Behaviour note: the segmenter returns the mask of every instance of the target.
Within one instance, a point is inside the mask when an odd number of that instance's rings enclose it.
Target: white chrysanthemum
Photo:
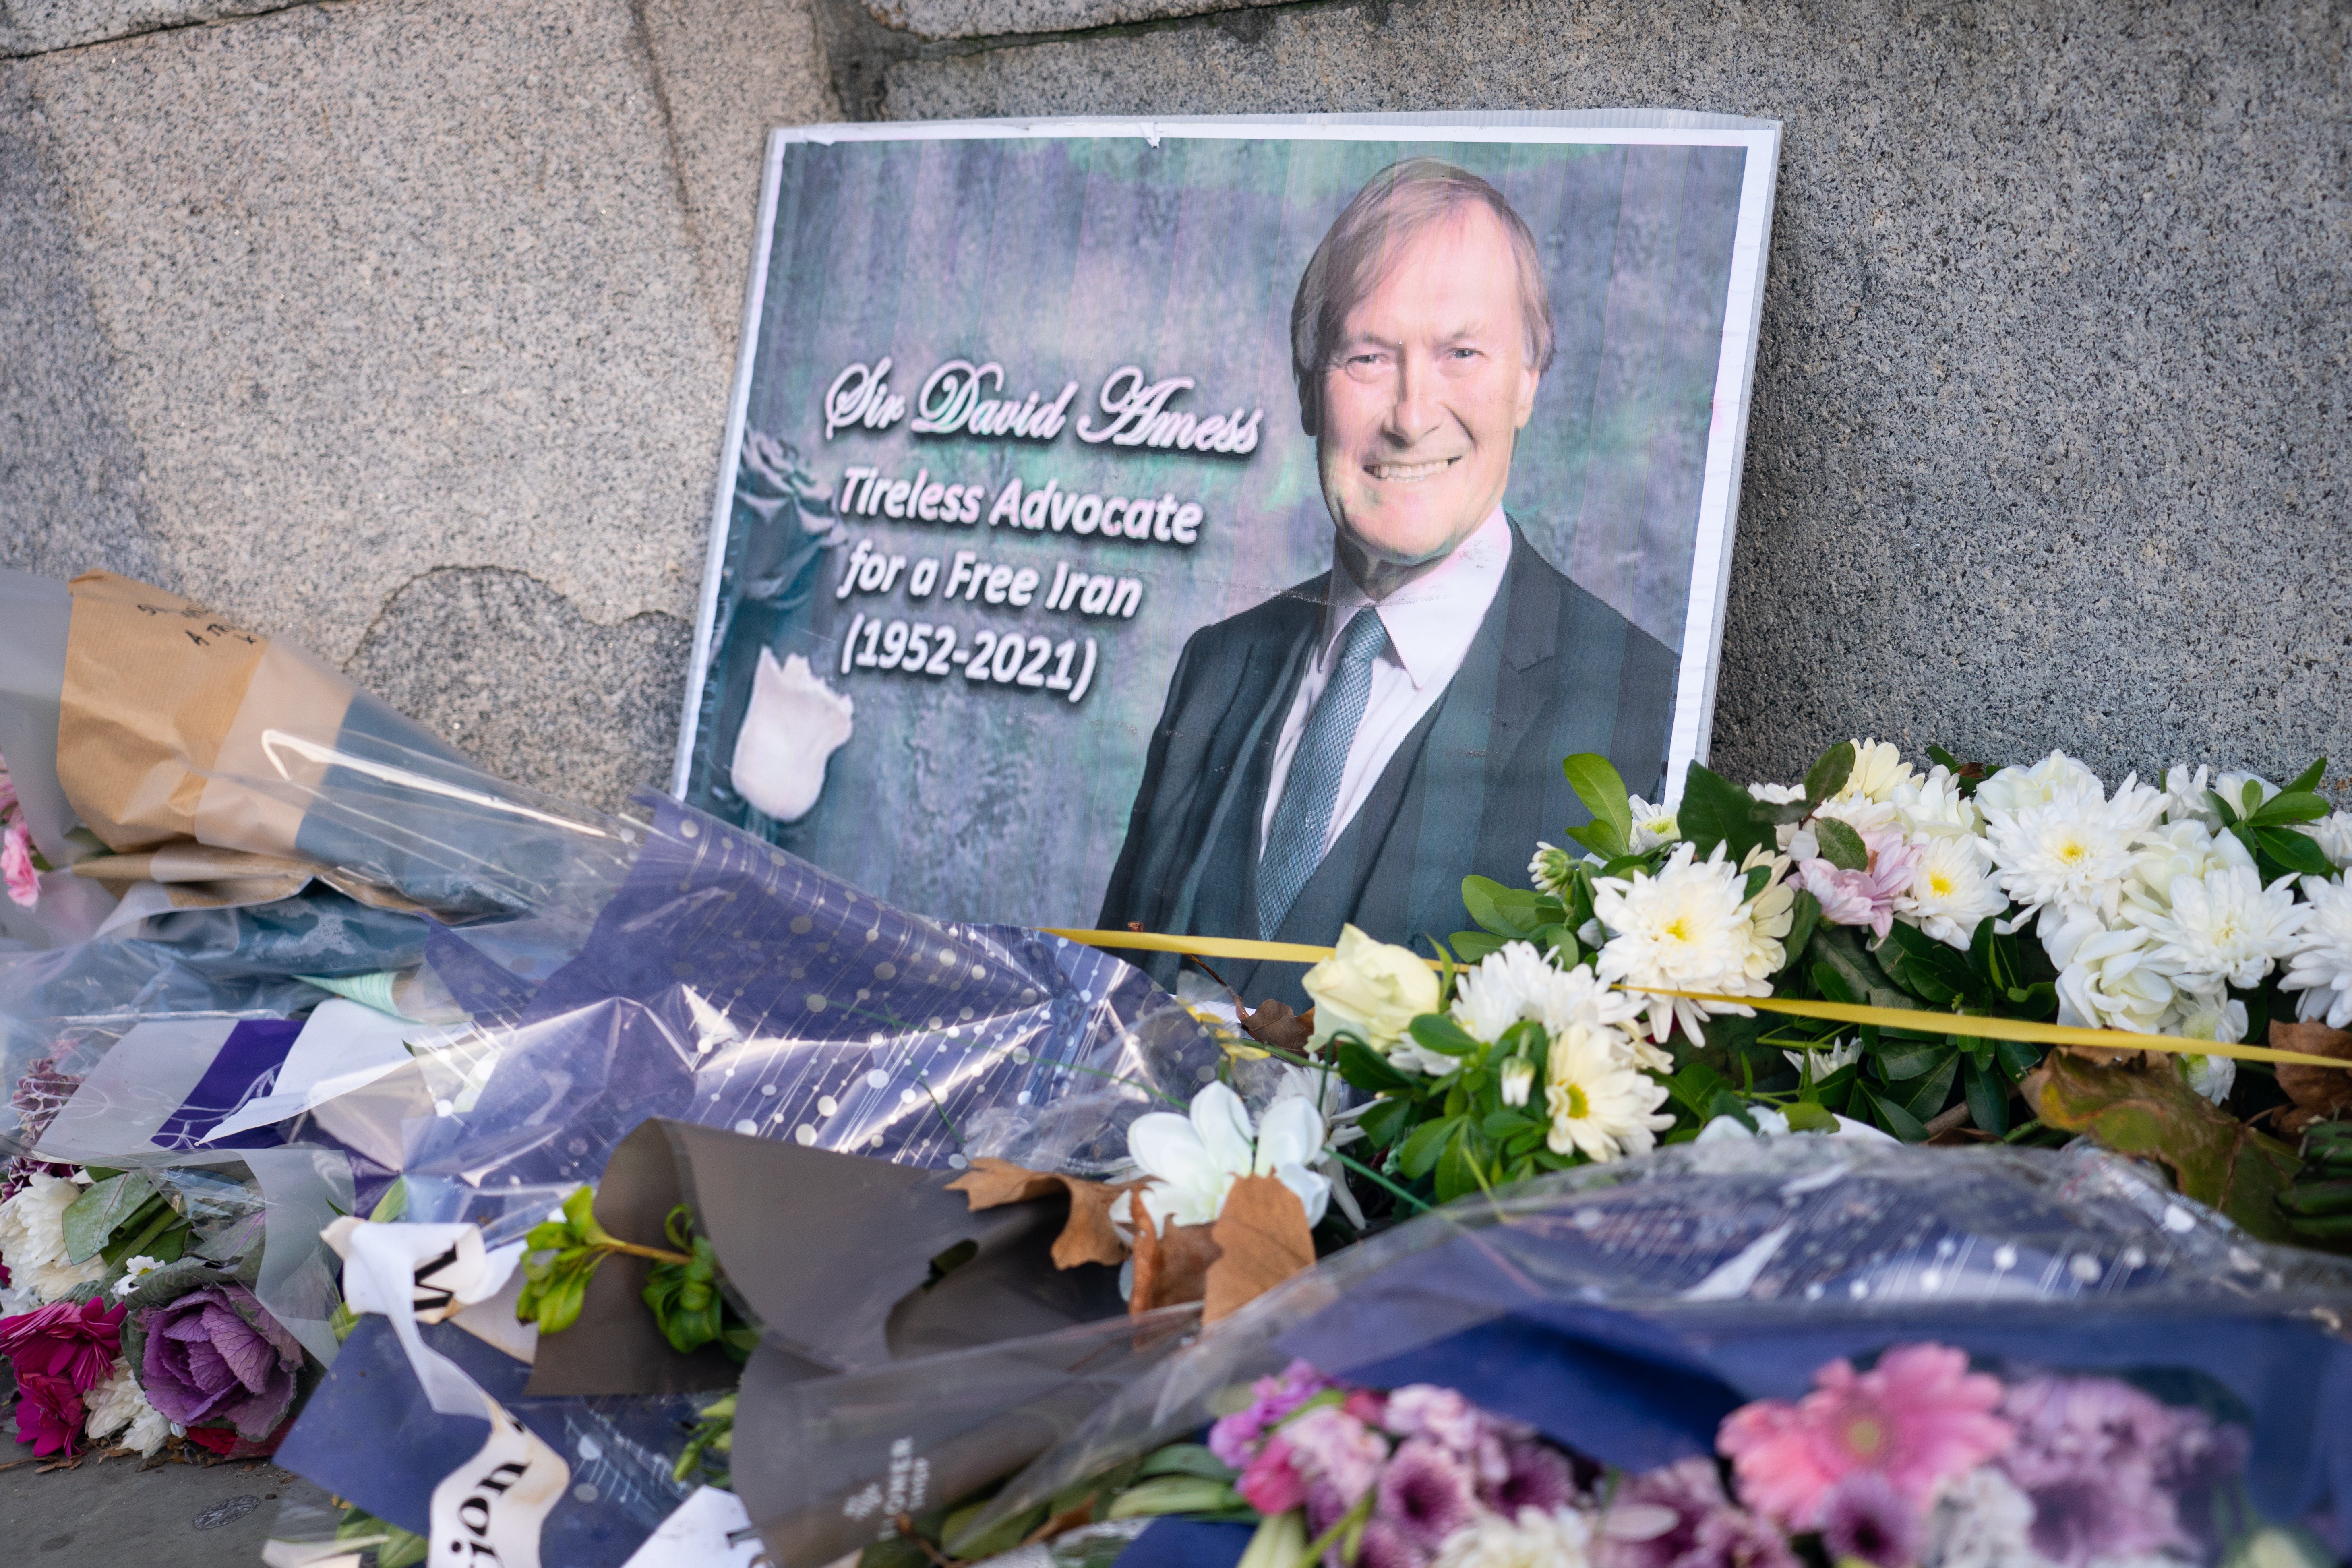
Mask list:
[[[1654,878],[1636,870],[1630,880],[1608,877],[1595,881],[1594,913],[1610,933],[1597,958],[1599,978],[1635,992],[1653,992],[1644,999],[1653,1037],[1663,1043],[1677,1021],[1694,1039],[1702,1039],[1704,1019],[1718,1011],[1752,1016],[1751,1010],[1732,1003],[1706,1003],[1655,994],[1655,990],[1669,989],[1731,995],[1769,995],[1769,983],[1748,974],[1747,966],[1755,935],[1744,894],[1745,872],[1726,860],[1720,844],[1706,861],[1696,861],[1694,846],[1678,847]]]
[[[1569,870],[1576,861],[1569,853],[1548,842],[1538,841],[1537,849],[1529,863],[1528,873],[1531,885],[1538,890],[1556,898],[1563,896],[1567,886]]]
[[[2096,774],[2062,752],[2054,750],[2048,757],[2028,768],[2003,768],[1979,783],[1974,794],[1974,805],[1988,816],[1995,813],[2015,814],[2032,805],[2045,805],[2062,795],[2100,791],[2103,787]]]
[[[1899,831],[1901,821],[1897,809],[1891,802],[1874,801],[1864,796],[1838,795],[1824,801],[1813,815],[1814,818],[1832,817],[1843,821],[1860,834]],[[1791,847],[1792,858],[1799,859],[1813,858],[1818,853],[1817,847],[1809,850]],[[1810,824],[1800,831],[1808,844],[1815,844]]]
[[[1895,745],[1867,739],[1853,741],[1854,761],[1846,782],[1830,799],[1843,803],[1867,802],[1884,804],[1891,801],[1897,788],[1908,783],[1916,775],[1911,766],[1902,761],[1899,750]]]
[[[1910,840],[1921,851],[1908,889],[1895,899],[1894,913],[1936,940],[1964,951],[1970,945],[1977,925],[1987,917],[2003,912],[2009,900],[1994,883],[1984,842],[1971,836],[1925,836]]]
[[[2233,868],[2254,868],[2254,862],[2242,842],[2232,834],[2213,831],[2201,822],[2185,819],[2145,831],[2124,888],[2123,919],[2133,920],[2170,912],[2171,887],[2179,878],[2201,879],[2212,871]]]
[[[2080,912],[2094,912],[2107,923],[2117,918],[2125,879],[2133,871],[2137,843],[2160,809],[2164,796],[2127,777],[2110,800],[2093,787],[2011,810],[1987,808],[1987,847],[2000,873],[2000,887],[2021,908],[2019,922],[2041,911],[2045,927],[2053,918],[2062,923]]]
[[[1959,779],[1941,764],[1935,765],[1924,778],[1906,781],[1894,788],[1889,800],[1906,837],[1975,836],[1982,831],[1982,816],[1974,804],[1960,793]]]
[[[2209,793],[2221,795],[2235,816],[2243,816],[2249,808],[2248,786],[2252,785],[2252,805],[2257,805],[2279,795],[2279,787],[2255,774],[2242,771],[2226,772],[2213,778],[2208,766],[2200,765],[2192,773],[2184,766],[2175,765],[2164,773],[2165,819],[2168,825],[2194,820],[2217,832],[2222,827],[2221,820],[2209,797]]]
[[[2056,984],[2060,1003],[2059,1023],[2065,1026],[2127,1030],[2137,1033],[2157,1033],[2178,995],[2169,973],[2153,961],[2152,935],[2143,928],[2129,925],[2111,931],[2089,912],[2078,912],[2052,931],[2045,917],[2042,942],[2060,972]]]
[[[2231,984],[2243,990],[2258,984],[2278,961],[2295,949],[2309,911],[2294,900],[2292,875],[2265,887],[2252,868],[2228,867],[2197,877],[2176,877],[2169,890],[2169,913],[2135,912],[2134,923],[2145,927],[2158,944],[2149,961],[2170,971],[2179,988],[2207,993]]]
[[[1652,805],[1636,795],[1628,800],[1631,820],[1630,852],[1640,854],[1674,841],[1680,837],[1675,808],[1664,805]]]
[[[2302,992],[2297,1014],[2303,1020],[2323,1019],[2328,1027],[2341,1029],[2352,1021],[2352,889],[2340,881],[2305,875],[2301,881],[2309,910],[2300,945],[2280,984],[2283,989]]]
[[[1547,1106],[1551,1119],[1547,1145],[1558,1155],[1580,1150],[1594,1162],[1606,1163],[1622,1155],[1645,1153],[1654,1147],[1655,1134],[1673,1126],[1673,1115],[1658,1110],[1669,1095],[1664,1086],[1626,1060],[1623,1037],[1616,1032],[1576,1025],[1555,1036],[1550,1046]]]
[[[1790,804],[1804,800],[1806,796],[1803,786],[1757,783],[1751,783],[1747,786],[1748,792],[1754,799],[1769,804]]]
[[[1433,1568],[1584,1568],[1591,1529],[1580,1516],[1564,1508],[1549,1512],[1523,1507],[1515,1521],[1484,1510],[1444,1540],[1433,1562]]]
[[[1531,944],[1513,942],[1459,975],[1453,1016],[1472,1036],[1492,1043],[1516,1023],[1533,1020],[1555,1037],[1574,1025],[1619,1036],[1626,1060],[1668,1069],[1672,1058],[1633,1038],[1642,1008],[1640,1000],[1603,984],[1589,967],[1577,966],[1563,970],[1544,960]],[[1453,1068],[1450,1058],[1444,1066],[1431,1070],[1440,1073]]]
[[[2352,813],[2338,811],[2321,820],[2298,826],[2298,829],[2313,838],[2329,863],[2340,869],[2352,865]]]
[[[84,1189],[71,1180],[37,1172],[26,1185],[0,1206],[0,1260],[11,1272],[13,1290],[29,1289],[41,1305],[60,1300],[80,1285],[103,1279],[110,1270],[100,1257],[76,1265],[68,1259],[62,1226],[63,1215]]]
[[[134,1448],[145,1458],[158,1453],[172,1432],[172,1423],[152,1405],[138,1384],[126,1359],[118,1354],[108,1379],[82,1396],[87,1412],[84,1431],[94,1441],[104,1441],[120,1432],[119,1446]]]

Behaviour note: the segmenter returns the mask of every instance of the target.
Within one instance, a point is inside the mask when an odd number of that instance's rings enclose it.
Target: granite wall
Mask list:
[[[1787,128],[1716,731],[1717,763],[1741,776],[1785,775],[1847,732],[2003,758],[2063,744],[2111,772],[2189,756],[2290,773],[2320,750],[2352,760],[2352,516],[2345,494],[2352,314],[2352,5],[1968,0],[0,0],[0,563],[61,574],[96,563],[144,575],[308,643],[499,768],[548,788],[609,800],[667,772],[768,124],[843,117],[1673,106],[1782,119]]]

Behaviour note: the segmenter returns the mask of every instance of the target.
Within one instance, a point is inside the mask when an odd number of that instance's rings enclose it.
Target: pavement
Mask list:
[[[323,1491],[266,1460],[204,1464],[166,1462],[144,1469],[137,1458],[112,1459],[86,1457],[75,1468],[43,1470],[48,1461],[16,1458],[31,1451],[16,1444],[13,1417],[0,1426],[0,1560],[14,1568],[127,1568],[131,1565],[169,1564],[173,1568],[254,1568],[284,1502],[298,1496],[324,1504]],[[14,1383],[0,1373],[7,1409],[14,1413]]]

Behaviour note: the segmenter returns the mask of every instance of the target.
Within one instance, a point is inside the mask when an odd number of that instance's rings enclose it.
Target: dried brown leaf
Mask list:
[[[1125,1261],[1129,1251],[1110,1220],[1108,1211],[1121,1194],[1141,1183],[1109,1184],[1053,1173],[1036,1172],[997,1159],[983,1157],[973,1160],[971,1171],[948,1184],[948,1190],[963,1192],[972,1212],[1067,1193],[1069,1215],[1051,1251],[1056,1268],[1068,1269],[1087,1262],[1116,1266]]]
[[[1171,1225],[1164,1233],[1156,1231],[1151,1217],[1137,1206],[1134,1246],[1135,1272],[1129,1302],[1131,1314],[1139,1315],[1157,1308],[1203,1300],[1208,1272],[1220,1256],[1213,1225]]]
[[[1304,1052],[1312,1039],[1314,1008],[1297,1014],[1279,999],[1267,998],[1255,1013],[1237,1005],[1236,1014],[1244,1030],[1253,1038],[1264,1045],[1295,1052]]]
[[[2280,1131],[2290,1135],[2301,1133],[2311,1122],[2334,1117],[2352,1104],[2352,1072],[2293,1063],[2279,1063],[2276,1068],[2276,1082],[2295,1107],[2279,1118]],[[2267,1040],[2273,1048],[2352,1061],[2352,1032],[2332,1029],[2321,1024],[2272,1021]]]
[[[1219,1254],[1205,1274],[1203,1324],[1220,1321],[1267,1290],[1312,1266],[1316,1258],[1310,1229],[1300,1198],[1276,1177],[1244,1176],[1234,1182],[1211,1230]]]

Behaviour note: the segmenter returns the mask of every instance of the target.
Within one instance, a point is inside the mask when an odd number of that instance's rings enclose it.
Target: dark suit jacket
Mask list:
[[[1336,840],[1290,910],[1274,940],[1330,944],[1345,921],[1395,943],[1463,929],[1460,879],[1472,872],[1520,887],[1538,839],[1564,843],[1563,829],[1589,819],[1560,770],[1565,756],[1589,751],[1608,755],[1633,792],[1655,800],[1664,772],[1676,674],[1675,655],[1541,560],[1515,525],[1504,581],[1460,668],[1438,701],[1400,745],[1363,806]],[[1273,753],[1298,683],[1317,649],[1328,578],[1328,573],[1189,638],[1172,679],[1097,925],[1171,933],[1255,937],[1257,838]],[[1298,965],[1235,962],[1212,966],[1252,1001],[1271,994],[1303,1008]],[[1164,984],[1172,984],[1177,960],[1162,954],[1144,965]]]

